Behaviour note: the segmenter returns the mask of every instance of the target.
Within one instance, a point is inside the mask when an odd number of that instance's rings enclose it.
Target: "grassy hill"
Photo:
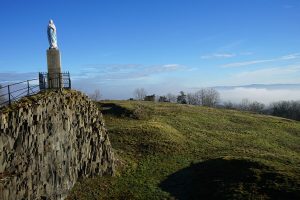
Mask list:
[[[300,122],[286,119],[237,111],[166,103],[126,101],[99,102],[99,107],[104,115],[107,127],[117,160],[117,173],[115,177],[99,177],[81,180],[75,185],[68,199],[271,199],[300,199]]]

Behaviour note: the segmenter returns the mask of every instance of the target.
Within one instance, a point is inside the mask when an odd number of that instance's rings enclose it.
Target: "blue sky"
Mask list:
[[[88,93],[99,87],[102,92],[104,98],[120,99],[132,97],[133,89],[143,87],[150,93],[163,94],[170,92],[175,93],[181,90],[192,91],[202,87],[234,85],[289,83],[300,83],[300,0],[294,0],[125,0],[90,0],[80,1],[62,0],[58,1],[22,0],[1,1],[0,13],[1,37],[0,60],[0,81],[23,80],[36,76],[37,71],[46,71],[46,50],[48,46],[46,31],[48,20],[53,19],[57,28],[58,44],[61,54],[63,70],[70,71],[73,78],[73,86]]]

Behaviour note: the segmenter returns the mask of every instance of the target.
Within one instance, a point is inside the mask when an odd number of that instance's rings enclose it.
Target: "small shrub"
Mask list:
[[[150,117],[151,109],[148,107],[140,103],[136,104],[133,110],[133,118],[141,120],[149,119]]]

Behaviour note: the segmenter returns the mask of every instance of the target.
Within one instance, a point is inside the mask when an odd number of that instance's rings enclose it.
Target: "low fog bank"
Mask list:
[[[277,89],[257,88],[253,88],[235,87],[237,88],[223,89],[217,89],[220,93],[220,97],[222,102],[226,102],[230,101],[234,103],[240,103],[243,99],[247,99],[251,101],[257,101],[263,103],[267,105],[273,102],[275,102],[285,100],[300,100],[300,88],[298,89]]]

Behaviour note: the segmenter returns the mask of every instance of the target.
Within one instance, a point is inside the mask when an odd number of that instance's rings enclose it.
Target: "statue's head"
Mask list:
[[[49,21],[49,24],[53,24],[53,20],[51,18]]]

